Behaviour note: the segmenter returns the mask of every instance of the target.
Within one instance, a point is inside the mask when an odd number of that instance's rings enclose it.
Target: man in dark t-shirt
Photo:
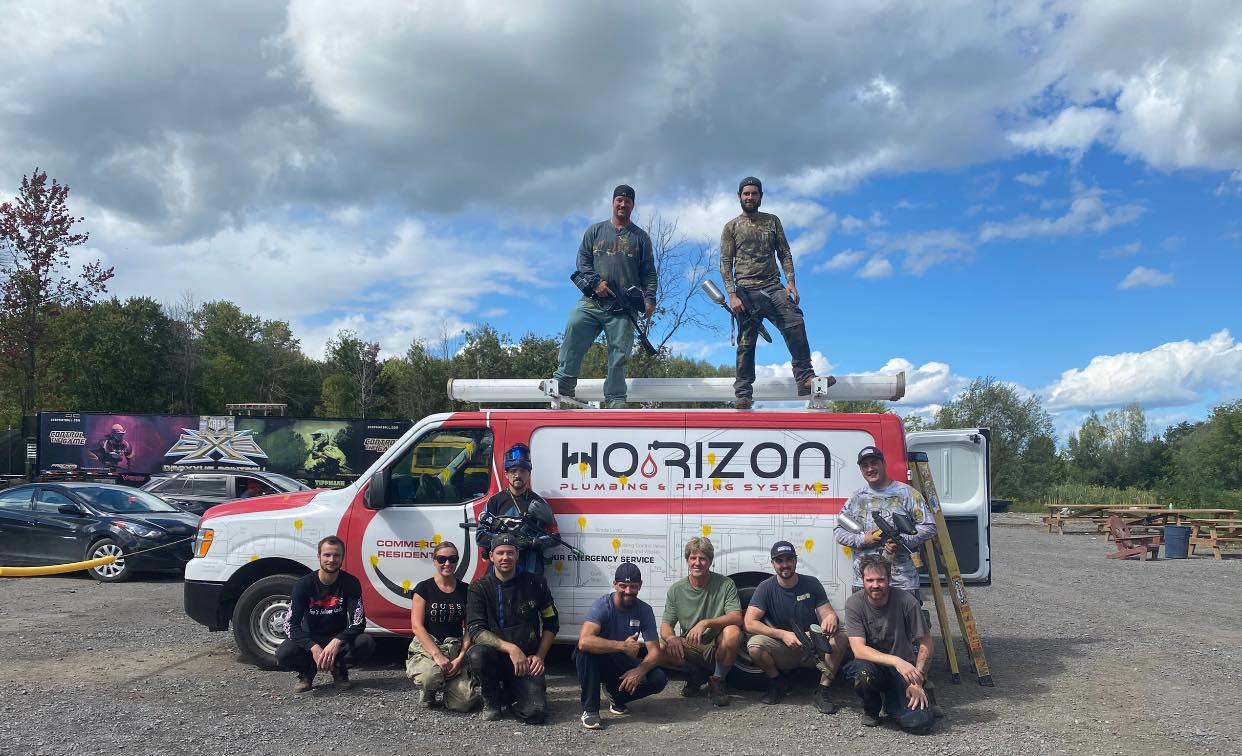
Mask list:
[[[361,585],[357,578],[340,570],[346,545],[336,536],[327,536],[318,543],[319,569],[299,579],[293,586],[289,615],[284,626],[288,639],[277,648],[276,657],[281,667],[298,673],[295,692],[311,691],[316,672],[330,671],[337,686],[343,690],[351,687],[347,669],[369,658],[375,647],[373,639],[365,633],[366,622],[362,601]]]
[[[454,543],[446,541],[437,545],[433,552],[435,575],[414,586],[411,604],[411,624],[415,637],[409,646],[406,665],[407,675],[420,687],[419,702],[427,707],[435,706],[438,696],[442,694],[445,707],[455,711],[468,711],[479,701],[478,688],[465,672],[464,665],[470,642],[465,630],[467,586],[457,579],[455,572],[459,561],[459,553]]]
[[[891,590],[891,564],[880,555],[870,554],[861,558],[858,565],[863,581],[863,589],[851,595],[845,606],[846,630],[855,659],[846,665],[845,673],[863,703],[862,725],[878,726],[882,706],[902,729],[917,734],[925,734],[930,731],[934,718],[924,686],[932,653],[932,638],[919,602],[905,590]]]
[[[614,592],[600,597],[587,612],[574,657],[581,687],[582,723],[587,730],[603,727],[599,715],[601,683],[609,690],[611,714],[621,716],[628,714],[628,703],[661,692],[667,684],[667,677],[660,667],[659,637],[653,611],[649,604],[637,598],[643,580],[638,565],[626,562],[619,565],[614,576]],[[646,655],[640,661],[639,656],[645,645]]]
[[[761,700],[767,704],[776,704],[786,692],[787,685],[782,672],[804,667],[821,669],[821,679],[812,698],[813,705],[824,714],[834,713],[838,707],[828,697],[829,686],[844,656],[848,641],[839,627],[838,618],[821,583],[816,579],[796,572],[797,554],[790,541],[778,541],[771,548],[771,560],[775,575],[761,582],[752,596],[744,617],[745,629],[750,635],[747,645],[751,658],[769,677],[768,689]],[[820,655],[805,647],[794,629],[799,627],[808,639],[811,625],[818,625],[829,643],[830,653]]]

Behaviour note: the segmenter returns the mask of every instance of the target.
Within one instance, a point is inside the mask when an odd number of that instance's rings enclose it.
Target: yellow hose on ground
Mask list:
[[[61,574],[82,570],[87,570],[116,562],[117,556],[110,555],[101,558],[66,564],[31,567],[6,567],[0,566],[0,577],[41,576]]]

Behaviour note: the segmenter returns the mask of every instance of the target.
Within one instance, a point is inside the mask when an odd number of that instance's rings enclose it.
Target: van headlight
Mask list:
[[[200,528],[197,532],[193,544],[193,555],[196,557],[205,557],[210,549],[214,539],[214,530],[207,528]]]

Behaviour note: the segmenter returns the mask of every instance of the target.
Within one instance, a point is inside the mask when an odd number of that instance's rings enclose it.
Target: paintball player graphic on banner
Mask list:
[[[132,445],[125,439],[126,429],[118,422],[111,426],[110,432],[98,442],[91,452],[99,461],[111,471],[115,471],[119,469],[128,470],[134,453]]]
[[[319,476],[347,475],[352,474],[346,455],[333,441],[328,431],[322,429],[314,431],[311,435],[311,442],[307,457],[303,466],[308,475]]]

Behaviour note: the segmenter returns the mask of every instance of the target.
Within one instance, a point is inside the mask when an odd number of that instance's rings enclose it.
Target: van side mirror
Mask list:
[[[378,510],[388,507],[387,493],[388,483],[388,475],[386,470],[381,469],[373,473],[369,481],[368,488],[364,498],[364,505],[367,509]]]

